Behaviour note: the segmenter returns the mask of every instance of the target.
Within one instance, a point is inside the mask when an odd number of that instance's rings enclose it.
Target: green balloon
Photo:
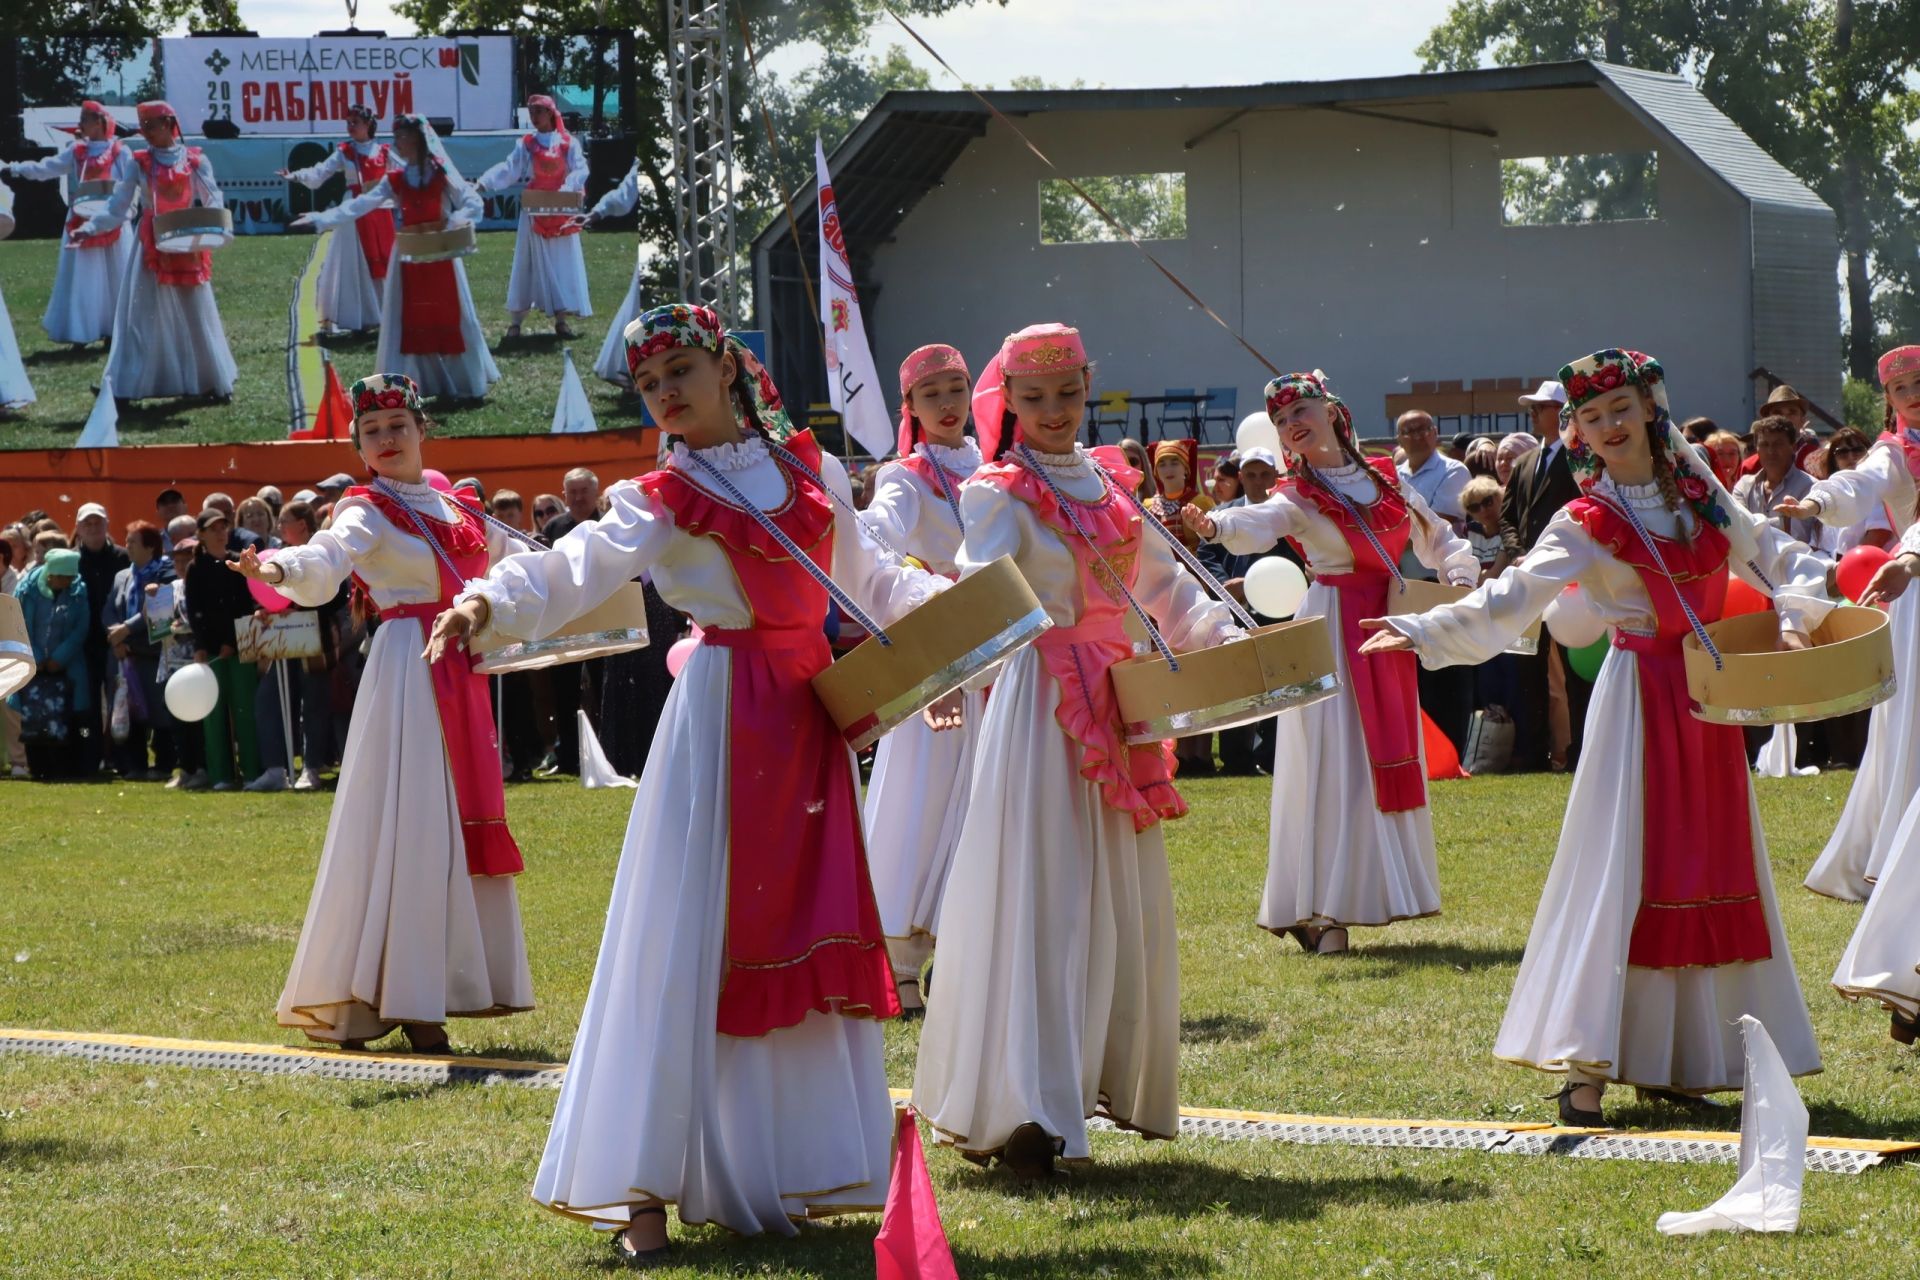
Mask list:
[[[1585,647],[1568,650],[1567,656],[1573,672],[1586,681],[1593,682],[1597,677],[1606,657],[1610,644],[1608,637],[1604,636]]]

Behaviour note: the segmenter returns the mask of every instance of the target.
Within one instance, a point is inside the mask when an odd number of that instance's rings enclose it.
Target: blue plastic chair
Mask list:
[[[1226,424],[1225,440],[1231,445],[1234,428],[1238,422],[1237,405],[1237,386],[1217,386],[1206,389],[1210,397],[1201,420],[1201,436],[1205,439],[1207,426],[1216,422]]]

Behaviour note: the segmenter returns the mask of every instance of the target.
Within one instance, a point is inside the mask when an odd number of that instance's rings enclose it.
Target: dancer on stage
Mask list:
[[[498,749],[486,683],[465,652],[428,663],[422,656],[427,629],[464,586],[504,552],[506,535],[478,515],[478,506],[442,494],[423,480],[422,444],[431,427],[418,390],[406,376],[383,373],[352,384],[353,442],[372,477],[336,502],[329,528],[263,563],[250,548],[231,567],[310,608],[329,604],[349,576],[379,610],[380,624],[361,680],[316,883],[276,1017],[313,1039],[358,1049],[400,1025],[416,1052],[445,1052],[447,1018],[499,1016],[534,1006],[514,877],[523,869],[520,852],[506,824]]]
[[[383,293],[381,334],[376,358],[379,366],[405,375],[427,396],[457,400],[482,398],[500,375],[479,327],[462,261],[457,259],[390,264]],[[404,230],[428,230],[472,224],[482,213],[479,193],[462,179],[429,121],[418,115],[400,115],[394,121],[394,147],[402,162],[360,195],[327,210],[300,215],[292,226],[339,227],[386,207],[398,205]]]
[[[943,890],[966,810],[984,691],[956,691],[884,737],[877,748],[864,813],[875,892],[903,1011],[922,1009],[921,972],[932,955]],[[900,366],[901,417],[898,441],[900,458],[883,466],[875,476],[873,498],[861,517],[889,546],[912,556],[943,577],[955,577],[963,527],[958,491],[983,461],[977,443],[965,433],[972,382],[963,356],[953,347],[937,344],[915,349]]]
[[[137,243],[135,234],[117,222],[101,233],[83,238],[76,248],[63,246],[56,269],[54,287],[41,324],[53,341],[81,346],[111,338],[116,301]],[[82,102],[76,141],[69,147],[44,160],[11,162],[0,169],[19,180],[66,180],[70,206],[80,183],[107,181],[118,184],[135,170],[134,151],[118,139],[116,124],[107,108],[94,100]],[[70,212],[65,229],[70,233],[80,230],[86,220]]]
[[[133,166],[120,177],[106,209],[67,231],[66,249],[75,251],[125,222],[136,198],[142,205],[139,227],[140,253],[129,255],[115,306],[111,352],[104,373],[119,400],[196,396],[223,403],[230,401],[237,370],[227,342],[211,284],[212,264],[210,252],[164,253],[157,250],[154,229],[155,215],[196,207],[221,208],[225,204],[210,161],[198,147],[183,147],[177,117],[165,101],[139,103],[136,114],[148,148],[134,153]]]
[[[522,323],[529,309],[539,309],[553,318],[555,335],[566,340],[577,336],[567,318],[592,315],[580,237],[581,219],[567,214],[530,214],[523,202],[508,290],[509,338],[521,337]],[[475,184],[480,191],[499,191],[523,185],[530,191],[584,191],[589,169],[583,147],[567,131],[552,97],[537,93],[526,100],[534,132],[523,136],[507,159],[484,172]]]
[[[1075,445],[1090,391],[1089,359],[1077,329],[1043,323],[1010,335],[978,381],[973,410],[983,453],[992,458],[962,491],[965,536],[956,560],[963,575],[1011,555],[1056,625],[1005,662],[995,678],[977,736],[977,768],[939,919],[940,973],[918,1052],[913,1101],[945,1141],[979,1163],[996,1154],[1021,1179],[1045,1177],[1057,1158],[1090,1159],[1086,1120],[1098,1113],[1150,1137],[1173,1138],[1178,1127],[1178,961],[1169,870],[1159,822],[1185,813],[1168,744],[1127,745],[1109,670],[1133,651],[1122,621],[1130,608],[1145,608],[1175,650],[1209,646],[1241,634],[1226,606],[1209,598],[1127,495],[1141,477]]]
[[[392,215],[383,209],[352,220],[353,234],[339,233],[332,238],[316,284],[316,305],[323,333],[362,332],[380,327],[382,296],[393,247],[395,231]],[[349,201],[376,186],[396,164],[387,144],[375,142],[377,120],[371,108],[358,103],[347,111],[348,140],[340,143],[321,163],[295,171],[277,170],[277,175],[316,190],[335,174],[344,174]]]
[[[1646,1096],[1685,1106],[1704,1106],[1703,1094],[1741,1088],[1745,1069],[1739,1018],[1749,1013],[1763,1022],[1793,1075],[1819,1071],[1821,1062],[1781,925],[1740,730],[1690,715],[1681,640],[1720,618],[1730,572],[1774,597],[1784,649],[1802,649],[1831,606],[1823,594],[1826,565],[1764,516],[1741,509],[1670,421],[1661,366],[1643,354],[1610,348],[1562,369],[1574,431],[1568,454],[1583,495],[1554,516],[1533,551],[1461,601],[1421,614],[1369,620],[1365,653],[1416,652],[1428,668],[1484,662],[1497,654],[1572,583],[1613,630],[1613,647],[1598,676],[1559,844],[1494,1051],[1500,1059],[1567,1076],[1557,1098],[1564,1123],[1601,1126],[1601,1096],[1609,1082],[1635,1085]]]
[[[1920,788],[1920,649],[1920,593],[1899,593],[1889,612],[1894,638],[1896,693],[1870,712],[1867,748],[1834,833],[1807,876],[1806,886],[1818,894],[1850,901],[1866,901],[1880,876],[1909,801]],[[1920,477],[1920,346],[1908,345],[1889,350],[1879,361],[1878,374],[1886,400],[1885,426],[1876,443],[1855,469],[1843,470],[1815,483],[1807,498],[1782,502],[1775,510],[1791,518],[1816,518],[1835,528],[1849,528],[1883,509],[1897,535],[1911,527],[1920,511],[1915,477]]]
[[[1295,617],[1327,617],[1334,633],[1341,688],[1337,696],[1276,718],[1268,874],[1257,921],[1263,928],[1293,937],[1306,952],[1333,953],[1348,950],[1350,929],[1430,916],[1441,910],[1414,660],[1405,656],[1361,657],[1360,619],[1385,612],[1403,588],[1398,566],[1409,544],[1420,562],[1456,585],[1471,586],[1479,577],[1474,549],[1400,480],[1389,458],[1367,462],[1354,444],[1351,414],[1317,371],[1277,377],[1266,385],[1266,409],[1280,436],[1288,471],[1264,503],[1205,513],[1190,505],[1182,515],[1189,528],[1234,554],[1258,554],[1286,537],[1314,571],[1314,580]]]
[[[807,566],[817,566],[884,626],[948,585],[887,555],[814,483],[814,473],[850,500],[845,470],[806,433],[795,435],[769,376],[708,308],[683,304],[651,309],[626,330],[633,380],[654,419],[677,438],[667,467],[607,490],[608,514],[580,525],[545,552],[513,555],[473,585],[434,631],[436,650],[485,627],[522,638],[545,636],[647,570],[663,598],[703,627],[702,641],[675,681],[636,795],[598,960],[533,1196],[555,1211],[618,1230],[613,1247],[630,1264],[664,1259],[667,1205],[677,1205],[683,1223],[715,1222],[741,1233],[794,1233],[798,1220],[881,1207],[894,1129],[879,1020],[900,1013],[865,861],[852,755],[808,683],[830,660],[822,624],[830,594]]]
[[[641,312],[642,283],[640,266],[637,262],[626,294],[613,317],[594,365],[595,375],[622,388],[631,386],[626,364],[623,335],[626,328]],[[636,206],[639,196],[639,163],[637,158],[621,183],[607,192],[583,218],[582,225],[587,226],[605,218],[624,216]]]

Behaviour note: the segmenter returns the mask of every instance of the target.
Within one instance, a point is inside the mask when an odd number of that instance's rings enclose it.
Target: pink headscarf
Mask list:
[[[1088,367],[1089,361],[1079,330],[1056,322],[1030,326],[1008,336],[977,381],[973,401],[973,418],[983,458],[991,462],[998,451],[1006,407],[1006,382],[1009,377],[1060,373]]]
[[[182,136],[175,111],[168,103],[162,100],[150,100],[137,105],[137,121],[143,127],[151,121],[164,119],[172,122],[176,142]]]
[[[955,372],[972,379],[964,357],[956,348],[943,344],[929,344],[918,348],[909,354],[899,368],[901,406],[897,445],[899,455],[904,458],[912,453],[913,422],[910,398],[913,387],[923,380],[938,374]]]
[[[99,115],[106,122],[105,141],[112,141],[117,135],[117,124],[109,109],[98,101],[89,99],[79,104],[82,121],[88,113]],[[77,137],[82,136],[78,122],[74,127],[58,126],[61,130]]]
[[[555,131],[563,138],[570,137],[556,102],[551,96],[544,94],[533,94],[528,97],[525,104],[529,112],[530,125],[532,121],[531,111],[536,108],[546,108],[551,114]],[[539,132],[536,125],[535,131]]]

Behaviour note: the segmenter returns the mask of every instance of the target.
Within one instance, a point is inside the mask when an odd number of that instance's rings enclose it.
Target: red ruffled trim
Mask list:
[[[1754,897],[1679,906],[1642,904],[1633,927],[1628,960],[1629,965],[1651,968],[1699,967],[1763,961],[1771,957],[1771,937],[1760,898]]]
[[[496,820],[462,821],[462,832],[469,875],[486,876],[516,875],[525,870],[522,855],[503,817]]]
[[[1608,500],[1584,495],[1569,502],[1565,510],[1595,542],[1616,559],[1633,568],[1659,575],[1663,573],[1624,514]],[[1711,577],[1724,571],[1731,546],[1725,534],[1711,525],[1697,522],[1690,543],[1655,535],[1665,572],[1681,583]],[[1719,620],[1715,617],[1701,616],[1707,622]]]
[[[1177,764],[1171,744],[1165,741],[1135,746],[1127,744],[1110,675],[1112,667],[1132,654],[1123,632],[1116,639],[1051,641],[1056,632],[1048,632],[1036,641],[1043,663],[1060,687],[1055,719],[1064,733],[1081,747],[1080,776],[1099,785],[1106,806],[1131,816],[1136,832],[1143,832],[1162,820],[1184,817],[1189,807],[1174,786]]]
[[[1073,502],[1081,523],[1097,544],[1106,549],[1138,535],[1141,515],[1125,495],[1141,479],[1138,470],[1114,464],[1094,453],[1094,462],[1107,477],[1108,491],[1102,499],[1092,504]],[[969,482],[992,484],[1029,505],[1038,519],[1067,539],[1077,541],[1080,536],[1046,484],[1026,466],[1013,460],[983,465]]]
[[[849,939],[825,941],[803,959],[789,965],[765,968],[729,967],[724,977],[717,1026],[719,1033],[736,1037],[757,1037],[800,1022],[805,1010],[882,1019],[897,1017],[902,1012],[885,947],[875,942]]]
[[[412,512],[433,527],[448,553],[455,557],[485,555],[488,549],[485,527],[478,514],[478,502],[465,492],[461,491],[450,495],[443,494],[465,517],[456,523],[444,521],[423,512]],[[408,535],[419,537],[419,531],[409,513],[412,509],[395,502],[379,491],[363,486],[351,486],[341,497],[363,500],[380,512],[395,527]]]
[[[711,494],[676,468],[665,468],[636,478],[639,488],[665,506],[677,527],[689,534],[713,536],[732,550],[771,562],[788,561],[788,554],[768,532],[745,511]],[[788,468],[791,498],[778,512],[768,512],[777,526],[798,546],[809,552],[832,532],[834,512],[829,499],[810,480]],[[817,472],[822,456],[810,432],[802,432],[783,442],[783,447]]]

